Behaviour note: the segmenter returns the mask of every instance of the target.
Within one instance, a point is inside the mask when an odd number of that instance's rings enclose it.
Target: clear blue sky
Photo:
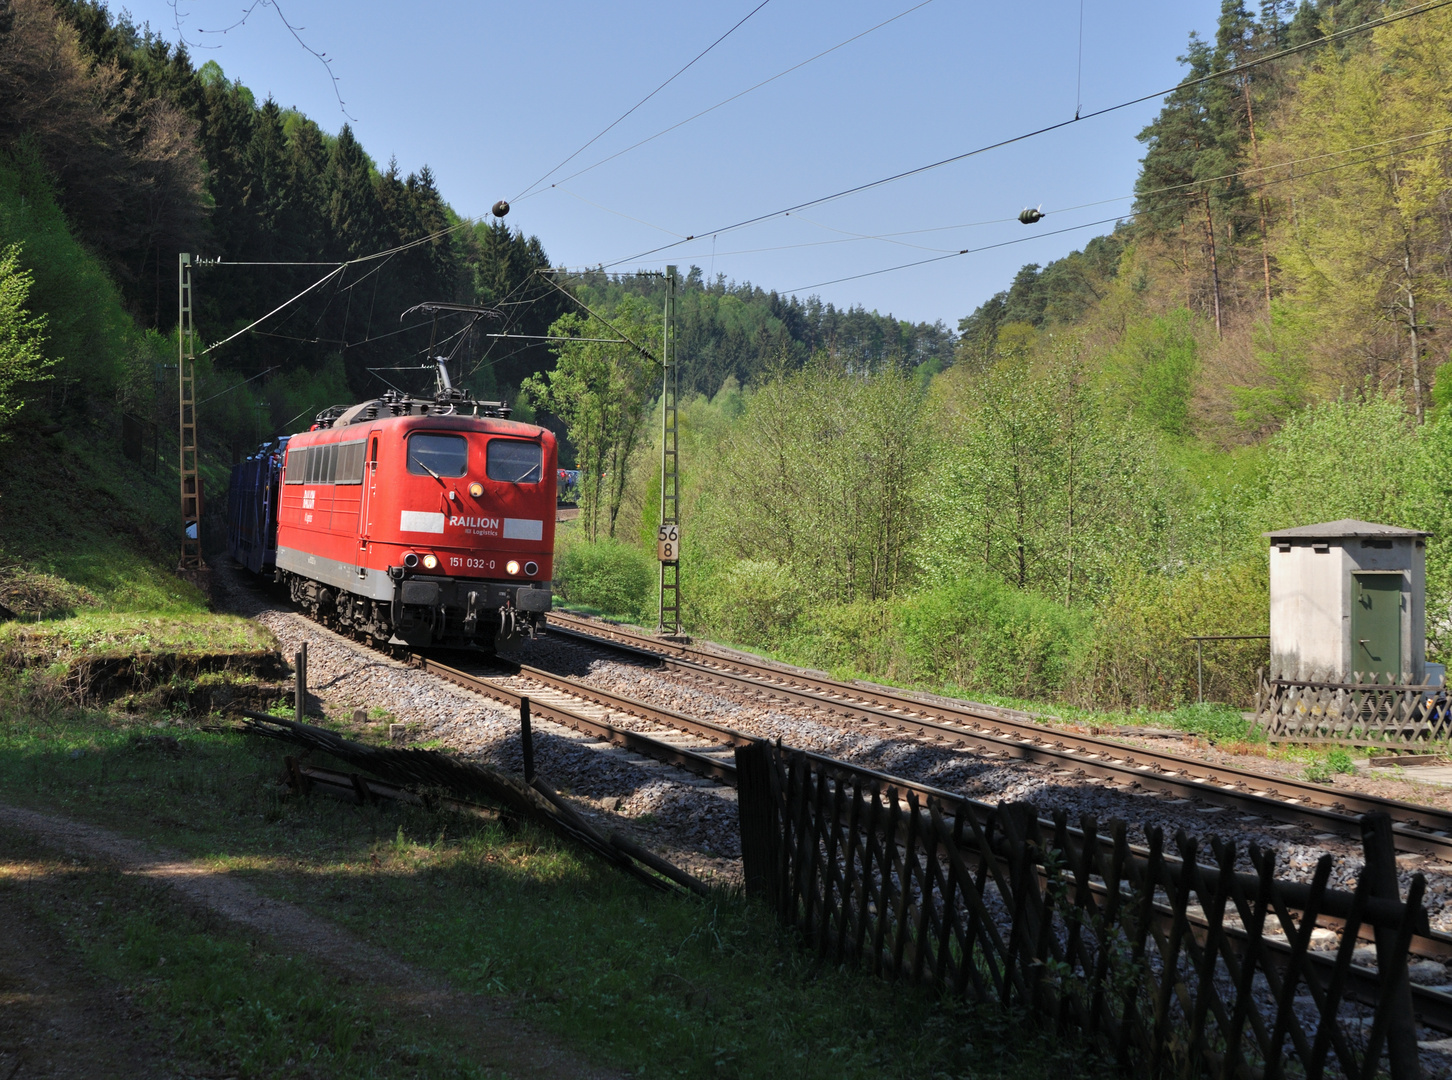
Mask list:
[[[1058,258],[1111,226],[1047,234],[1127,212],[1130,194],[1142,148],[1133,137],[1159,110],[1155,100],[784,218],[714,235],[710,231],[1066,119],[1170,86],[1181,77],[1180,56],[1191,29],[1213,36],[1219,0],[1084,0],[1080,75],[1080,0],[997,4],[934,0],[880,29],[617,159],[567,181],[562,178],[905,11],[918,0],[772,0],[695,66],[552,177],[560,186],[518,199],[531,183],[614,120],[749,12],[759,0],[680,4],[537,2],[279,0],[306,45],[329,55],[356,134],[380,165],[395,157],[405,173],[428,163],[450,205],[466,216],[485,214],[500,197],[514,203],[508,223],[538,236],[555,264],[659,269],[668,262],[846,305],[860,304],[912,320],[955,322],[1008,282],[1021,264]],[[346,122],[326,69],[294,40],[272,7],[262,6],[226,35],[200,33],[235,23],[247,5],[237,0],[128,0],[131,17],[174,41],[182,30],[201,64],[211,58],[258,94],[301,109],[331,132]],[[836,284],[819,283],[957,250],[1026,239],[1024,243]],[[1028,228],[1013,220],[1023,207],[1042,205],[1047,218]],[[698,238],[657,255],[630,257],[688,235]]]

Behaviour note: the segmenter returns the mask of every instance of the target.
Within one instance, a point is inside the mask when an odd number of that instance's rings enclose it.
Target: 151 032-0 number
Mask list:
[[[475,558],[457,557],[450,557],[449,561],[450,567],[469,569],[486,569],[493,570],[496,566],[496,560],[488,560]]]

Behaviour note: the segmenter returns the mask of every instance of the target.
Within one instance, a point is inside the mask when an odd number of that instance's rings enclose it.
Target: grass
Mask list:
[[[35,916],[49,923],[92,971],[116,985],[161,1029],[171,1052],[209,1062],[235,1076],[293,1076],[345,1078],[482,1077],[488,1074],[394,1017],[377,1002],[300,958],[285,956],[178,902],[166,889],[108,867],[77,859],[58,860],[35,847],[6,839],[11,857],[24,857],[23,867],[0,865],[0,888],[12,888]]]
[[[56,810],[199,856],[244,877],[265,893],[299,903],[464,989],[503,997],[524,1019],[560,1036],[593,1058],[648,1076],[777,1077],[1078,1076],[1094,1069],[1083,1047],[999,1012],[889,985],[817,962],[757,904],[723,892],[709,901],[657,895],[545,836],[408,809],[374,808],[283,798],[280,744],[165,723],[181,744],[175,757],[137,739],[165,721],[138,722],[100,712],[62,709],[43,721],[13,707],[0,711],[0,782],[9,800]],[[260,997],[276,1015],[324,992],[298,983]],[[175,1025],[193,1023],[186,983],[180,981],[159,1000]],[[240,1030],[267,1030],[267,1014],[237,1005],[232,1015]],[[127,938],[114,937],[96,948],[113,954]],[[226,1001],[244,1002],[247,993],[227,991]],[[314,1011],[318,1026],[335,1021]]]
[[[197,612],[88,611],[68,618],[0,624],[0,649],[13,648],[24,654],[59,659],[80,655],[125,655],[150,652],[214,654],[271,650],[277,648],[274,635],[258,622],[236,616]]]

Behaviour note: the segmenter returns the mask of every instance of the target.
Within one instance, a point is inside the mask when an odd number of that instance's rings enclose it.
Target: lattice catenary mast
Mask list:
[[[179,253],[179,320],[178,324],[179,422],[179,483],[182,523],[181,555],[178,570],[184,574],[204,570],[200,530],[201,500],[195,408],[195,355],[192,284],[191,278],[192,256],[186,253]]]
[[[681,637],[679,564],[680,542],[678,455],[677,432],[677,369],[674,350],[677,267],[667,266],[662,351],[663,380],[662,403],[662,439],[660,521],[657,538],[660,567],[658,635],[673,638]]]

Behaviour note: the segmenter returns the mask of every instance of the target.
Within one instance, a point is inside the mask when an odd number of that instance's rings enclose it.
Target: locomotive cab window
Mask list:
[[[415,434],[409,437],[407,447],[407,472],[418,475],[434,475],[438,477],[463,477],[467,470],[468,446],[466,438],[458,435]]]
[[[284,484],[301,484],[305,482],[305,473],[307,466],[308,450],[304,447],[298,447],[287,452]]]
[[[489,479],[509,483],[538,483],[542,478],[543,447],[538,443],[512,439],[495,438],[488,443],[486,457],[486,474]]]

